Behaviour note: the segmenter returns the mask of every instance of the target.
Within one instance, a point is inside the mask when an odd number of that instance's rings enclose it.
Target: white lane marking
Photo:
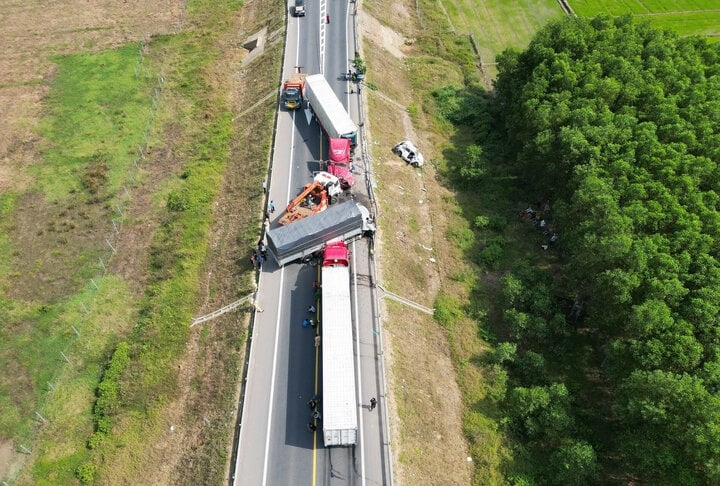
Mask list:
[[[263,486],[267,485],[267,474],[269,458],[270,435],[272,420],[272,413],[274,405],[274,397],[276,373],[279,335],[280,319],[282,311],[282,304],[284,281],[284,266],[280,268],[280,280],[279,293],[277,301],[278,314],[277,314],[275,330],[275,339],[271,380],[271,390],[268,409],[268,414],[264,460],[262,482]],[[295,122],[295,110],[292,113],[292,126],[290,144],[290,154],[289,158],[290,164],[288,172],[288,183],[286,196],[286,200],[289,200],[290,196],[292,173],[292,162],[294,158]],[[294,65],[298,65],[299,59],[299,43],[300,36],[298,27],[296,42],[296,59]]]

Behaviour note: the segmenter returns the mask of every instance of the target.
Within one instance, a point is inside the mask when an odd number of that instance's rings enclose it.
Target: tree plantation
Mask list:
[[[539,251],[546,262],[539,265],[517,262],[500,280],[501,309],[495,326],[496,344],[491,368],[506,379],[501,405],[504,427],[514,443],[511,482],[518,484],[581,484],[640,481],[650,484],[719,484],[720,478],[720,183],[720,44],[658,30],[629,17],[568,18],[549,24],[538,33],[525,52],[507,51],[500,55],[494,94],[447,89],[434,93],[444,117],[473,134],[473,144],[452,172],[456,179],[471,186],[482,179],[513,180],[524,201],[531,203],[533,220],[541,221],[557,239]]]

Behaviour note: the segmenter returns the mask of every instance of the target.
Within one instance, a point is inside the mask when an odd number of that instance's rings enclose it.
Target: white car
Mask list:
[[[424,157],[413,144],[412,142],[406,140],[398,143],[392,150],[395,154],[399,156],[409,164],[415,167],[421,167],[424,163]]]

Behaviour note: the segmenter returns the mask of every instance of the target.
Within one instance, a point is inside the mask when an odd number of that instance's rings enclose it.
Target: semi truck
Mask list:
[[[301,105],[304,98],[305,84],[306,74],[304,73],[298,72],[293,74],[283,83],[282,96],[283,103],[286,109],[292,110],[300,108]]]
[[[305,185],[302,191],[289,203],[279,221],[279,225],[286,225],[308,216],[325,210],[329,204],[335,204],[343,190],[339,179],[335,176],[327,172],[321,171],[315,174],[313,182]]]
[[[350,166],[351,152],[351,142],[347,139],[329,138],[329,150],[328,159],[326,163],[326,170],[339,179],[342,189],[346,190],[350,188],[355,182]]]
[[[327,242],[331,240],[347,241],[361,235],[372,235],[375,230],[375,225],[368,209],[361,205],[352,201],[347,201],[331,206],[326,210],[306,217],[289,225],[273,228],[267,231],[267,247],[271,254],[280,266],[309,257],[322,250]]]
[[[358,129],[357,125],[353,122],[348,113],[322,74],[316,74],[305,77],[305,96],[314,115],[329,138],[344,138],[350,140],[352,146],[357,145],[357,133]]]
[[[348,247],[341,241],[331,241],[325,246],[320,274],[321,296],[321,310],[320,333],[322,337],[322,385],[323,407],[323,438],[325,447],[355,445],[357,441],[358,427],[355,366],[354,360],[349,257]]]

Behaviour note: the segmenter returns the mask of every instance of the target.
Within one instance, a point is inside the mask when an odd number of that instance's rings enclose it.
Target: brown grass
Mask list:
[[[426,130],[427,122],[422,111],[412,108],[423,105],[418,93],[414,93],[410,80],[415,52],[413,47],[414,3],[375,0],[366,3],[367,11],[361,18],[364,39],[363,54],[368,65],[368,81],[378,87],[377,91],[365,90],[370,118],[369,124],[371,153],[378,180],[377,193],[380,201],[381,261],[381,283],[396,293],[430,307],[452,268],[445,266],[452,260],[445,237],[447,208],[442,199],[451,194],[438,184],[432,161],[440,157],[444,141],[441,137]],[[389,382],[391,412],[395,415],[393,430],[397,438],[393,448],[396,484],[471,484],[473,476],[473,464],[467,461],[469,451],[463,432],[463,397],[459,389],[446,333],[431,317],[408,309],[390,301],[385,301],[383,314],[385,318],[384,328],[390,344],[392,360]],[[389,149],[405,137],[414,140],[426,158],[426,165],[422,170],[410,168]],[[440,84],[456,79],[459,74],[451,72]],[[373,12],[382,22],[370,17]]]
[[[21,193],[14,221],[6,222],[18,252],[14,255],[13,285],[7,291],[12,299],[56,299],[72,294],[87,280],[74,277],[71,263],[82,253],[104,247],[104,237],[111,232],[107,208],[100,204],[48,203],[30,190],[33,182],[26,169],[41,161],[42,142],[34,132],[43,113],[43,100],[54,74],[51,56],[83,50],[101,50],[181,28],[183,0],[51,1],[39,2],[14,2],[0,7],[2,39],[12,39],[12,48],[0,53],[0,189]],[[156,438],[149,449],[107,458],[105,479],[111,483],[133,483],[142,477],[145,484],[200,484],[209,472],[222,475],[227,464],[217,462],[231,445],[233,405],[243,357],[243,339],[247,325],[246,314],[231,313],[194,332],[185,355],[178,365],[180,399],[168,405],[160,419],[135,435]],[[249,116],[258,118],[238,121],[237,146],[216,206],[214,235],[198,315],[236,299],[251,286],[247,265],[238,259],[238,246],[244,247],[245,235],[257,234],[260,198],[257,189],[266,160],[249,153],[242,145],[263,138],[247,126],[269,134],[267,114],[275,109],[272,101]],[[165,126],[161,133],[156,133],[136,185],[130,188],[130,201],[115,245],[117,250],[108,263],[108,271],[128,282],[136,299],[144,294],[147,277],[148,250],[164,209],[163,180],[177,175],[184,162],[181,143],[190,136],[180,117],[173,124],[172,105],[164,93],[155,126]],[[269,53],[241,71],[239,65],[246,51],[238,47],[244,38],[267,25],[267,12],[278,10],[277,2],[249,2],[222,43],[222,56],[206,74],[212,88],[227,99],[235,113],[266,94],[264,85],[246,80],[247,73],[264,78],[274,89],[279,71],[278,37],[269,40]],[[88,408],[94,400],[91,386],[68,382],[53,404],[59,416],[80,404],[75,423],[57,423],[45,428],[44,435],[72,434],[75,440],[57,441],[59,449],[45,452],[45,458],[63,457],[91,434]],[[25,456],[14,451],[17,446],[9,441],[0,444],[0,478],[14,477]],[[84,184],[89,193],[102,196],[104,168],[100,164],[85,175]],[[17,484],[31,484],[32,464],[28,464]],[[146,56],[161,58],[169,53],[148,50]],[[268,24],[275,30],[283,24],[279,16]],[[131,456],[144,458],[137,463],[122,462]],[[112,329],[121,335],[130,329]]]

